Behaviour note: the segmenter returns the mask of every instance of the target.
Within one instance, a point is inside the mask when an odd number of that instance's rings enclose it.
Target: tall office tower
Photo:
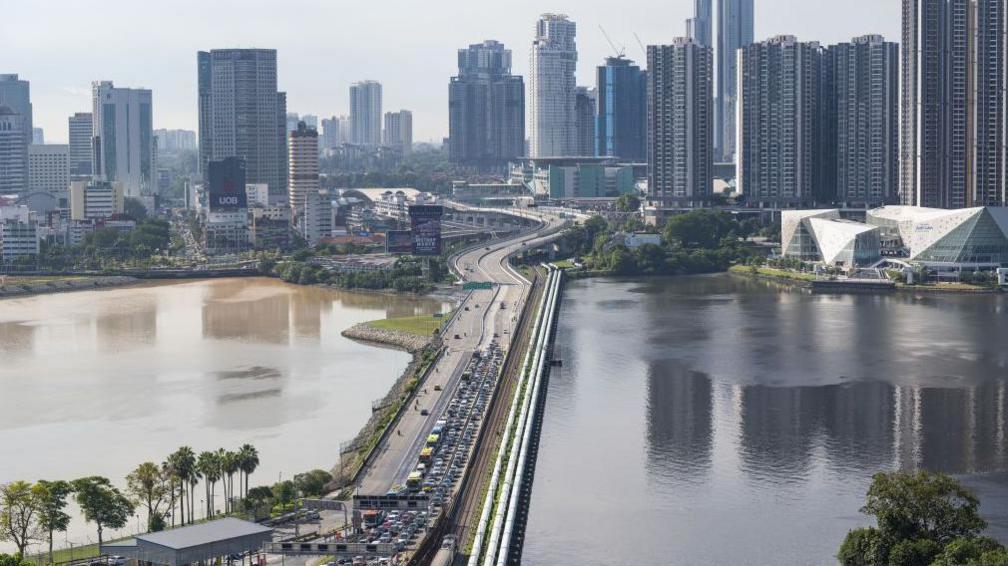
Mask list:
[[[739,51],[737,188],[745,196],[750,206],[767,207],[811,206],[818,202],[831,202],[835,195],[835,180],[828,178],[829,160],[826,156],[834,140],[828,138],[829,104],[822,104],[821,96],[826,68],[823,61],[823,51],[817,42],[798,42],[794,36],[780,36],[744,47]]]
[[[308,127],[304,122],[299,122],[297,129],[289,133],[290,142],[289,191],[289,205],[295,218],[303,218],[305,205],[309,194],[318,194],[320,188],[319,171],[318,134],[316,130]]]
[[[525,154],[525,88],[522,76],[511,74],[512,52],[496,41],[489,40],[458,50],[458,75],[451,78],[449,86],[449,152],[452,163],[483,170],[501,170],[506,167],[507,162]]]
[[[300,117],[298,113],[287,112],[285,120],[288,139],[289,143],[289,133],[296,130]]]
[[[350,116],[352,132],[351,137],[351,143],[372,147],[381,146],[382,114],[382,86],[379,82],[367,80],[353,84],[350,88]]]
[[[648,158],[649,188],[652,200],[660,207],[690,207],[701,206],[710,199],[712,188],[712,152],[713,100],[712,96],[713,62],[713,49],[701,45],[688,38],[678,38],[670,45],[647,46],[648,68],[647,77],[650,95],[648,101]]]
[[[529,97],[530,101],[529,122],[530,148],[529,152],[531,157],[571,156],[575,151],[576,131],[575,118],[575,75],[577,56],[575,39],[576,31],[575,23],[562,14],[543,14],[538,21],[530,57]]]
[[[717,47],[717,75],[715,85],[715,127],[714,134],[715,160],[729,162],[736,159],[737,79],[737,50],[754,42],[754,17],[753,0],[718,0]]]
[[[201,173],[206,184],[207,164],[210,160],[221,160],[227,157],[239,157],[245,160],[247,182],[255,184],[267,183],[271,198],[281,202],[287,193],[287,134],[285,130],[286,94],[277,90],[277,74],[276,51],[272,49],[216,49],[198,54],[199,146]]]
[[[836,106],[836,201],[847,206],[876,206],[893,202],[898,194],[899,182],[899,67],[899,44],[885,41],[879,34],[854,38],[851,42],[832,46],[827,50],[828,64],[832,71]]]
[[[29,165],[28,174],[30,192],[46,192],[60,199],[68,199],[69,182],[69,146],[57,144],[32,144],[29,148]]]
[[[596,155],[617,157],[626,161],[645,162],[647,158],[647,74],[630,60],[622,57],[611,57],[606,59],[606,65],[597,67],[597,90]]]
[[[318,130],[318,118],[316,115],[306,114],[300,117],[302,118],[298,121],[303,121],[308,127],[313,129]]]
[[[116,88],[111,81],[95,81],[92,86],[93,98],[93,174],[105,181],[122,183],[125,197],[137,197],[154,195],[155,147],[152,124],[152,92],[147,89]]]
[[[45,144],[45,139],[44,132],[43,128],[35,127],[32,131],[32,144],[37,145],[41,145]]]
[[[597,91],[593,88],[578,86],[575,91],[575,131],[573,155],[580,156],[595,156],[595,149],[597,102]]]
[[[22,192],[27,190],[28,148],[32,141],[33,131],[32,105],[30,101],[30,81],[19,79],[18,74],[0,74],[0,107],[7,107],[0,119],[8,130],[2,133],[3,154],[0,159],[0,192]]]
[[[903,0],[903,18],[901,128],[901,162],[900,199],[903,204],[947,208],[1005,204],[1005,45],[1005,0]]]
[[[0,105],[0,194],[11,193],[25,193],[28,188],[28,171],[27,146],[25,142],[25,135],[24,116],[5,105]]]
[[[686,21],[686,35],[699,45],[707,47],[713,47],[712,38],[712,24],[713,20],[712,5],[712,0],[694,0],[694,16]]]
[[[91,112],[78,112],[68,118],[69,134],[69,167],[71,176],[88,176],[92,174],[92,135],[93,129],[92,116]]]
[[[412,113],[408,110],[401,110],[397,112],[385,112],[384,119],[383,145],[399,149],[404,155],[410,153],[412,149]]]
[[[8,106],[14,112],[22,116],[22,126],[28,135],[25,139],[25,146],[30,143],[33,130],[33,110],[30,98],[30,81],[19,79],[19,74],[0,74],[0,106]]]

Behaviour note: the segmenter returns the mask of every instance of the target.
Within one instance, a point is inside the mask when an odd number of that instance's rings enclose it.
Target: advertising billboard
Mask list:
[[[390,254],[411,254],[413,249],[412,232],[409,230],[390,230],[386,232],[386,252]]]
[[[412,205],[408,207],[411,222],[412,244],[412,254],[419,256],[439,256],[442,252],[441,229],[441,222],[443,214],[443,207],[439,205]]]
[[[236,211],[247,207],[245,164],[243,159],[235,157],[229,157],[219,161],[209,161],[208,166],[208,203],[211,211],[216,212]]]

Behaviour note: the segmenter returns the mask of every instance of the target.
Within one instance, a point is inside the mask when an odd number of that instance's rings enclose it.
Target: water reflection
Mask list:
[[[576,281],[568,286],[559,322],[556,347],[564,358],[563,370],[551,377],[523,561],[531,565],[562,563],[601,564],[616,555],[625,563],[662,564],[672,555],[682,564],[828,564],[847,530],[865,523],[859,512],[871,475],[880,470],[926,468],[955,474],[980,493],[991,534],[1008,541],[1008,510],[997,503],[1008,500],[1008,348],[1006,296],[811,295],[748,279],[717,276],[667,279]],[[602,515],[612,527],[605,537],[596,537],[592,519]],[[599,486],[618,486],[616,495],[598,494]],[[593,492],[590,510],[581,496]]]

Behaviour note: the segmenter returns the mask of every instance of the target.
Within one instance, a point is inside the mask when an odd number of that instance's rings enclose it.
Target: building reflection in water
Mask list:
[[[701,373],[686,370],[674,361],[656,360],[649,364],[647,372],[647,441],[649,465],[659,467],[676,475],[678,479],[687,481],[692,478],[702,482],[711,463],[711,450],[713,433],[712,400],[712,386],[710,378]]]
[[[288,343],[290,336],[291,294],[280,286],[263,284],[251,286],[231,281],[222,281],[205,287],[206,293],[202,306],[202,327],[203,337],[224,340],[235,340],[283,344]]]

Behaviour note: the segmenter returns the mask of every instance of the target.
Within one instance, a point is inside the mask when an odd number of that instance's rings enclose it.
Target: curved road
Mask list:
[[[442,331],[446,350],[416,395],[416,404],[403,413],[396,426],[397,432],[389,435],[362,476],[358,486],[358,494],[383,495],[395,486],[404,485],[407,476],[411,472],[427,436],[454,393],[466,364],[474,352],[486,348],[496,339],[506,351],[519,313],[532,284],[511,267],[508,258],[523,248],[523,243],[530,245],[556,234],[567,222],[553,216],[532,212],[543,224],[531,233],[525,233],[462,252],[453,262],[457,272],[469,281],[487,281],[495,283],[493,289],[472,291],[460,304],[457,313]],[[425,416],[420,413],[424,410],[430,413]]]

